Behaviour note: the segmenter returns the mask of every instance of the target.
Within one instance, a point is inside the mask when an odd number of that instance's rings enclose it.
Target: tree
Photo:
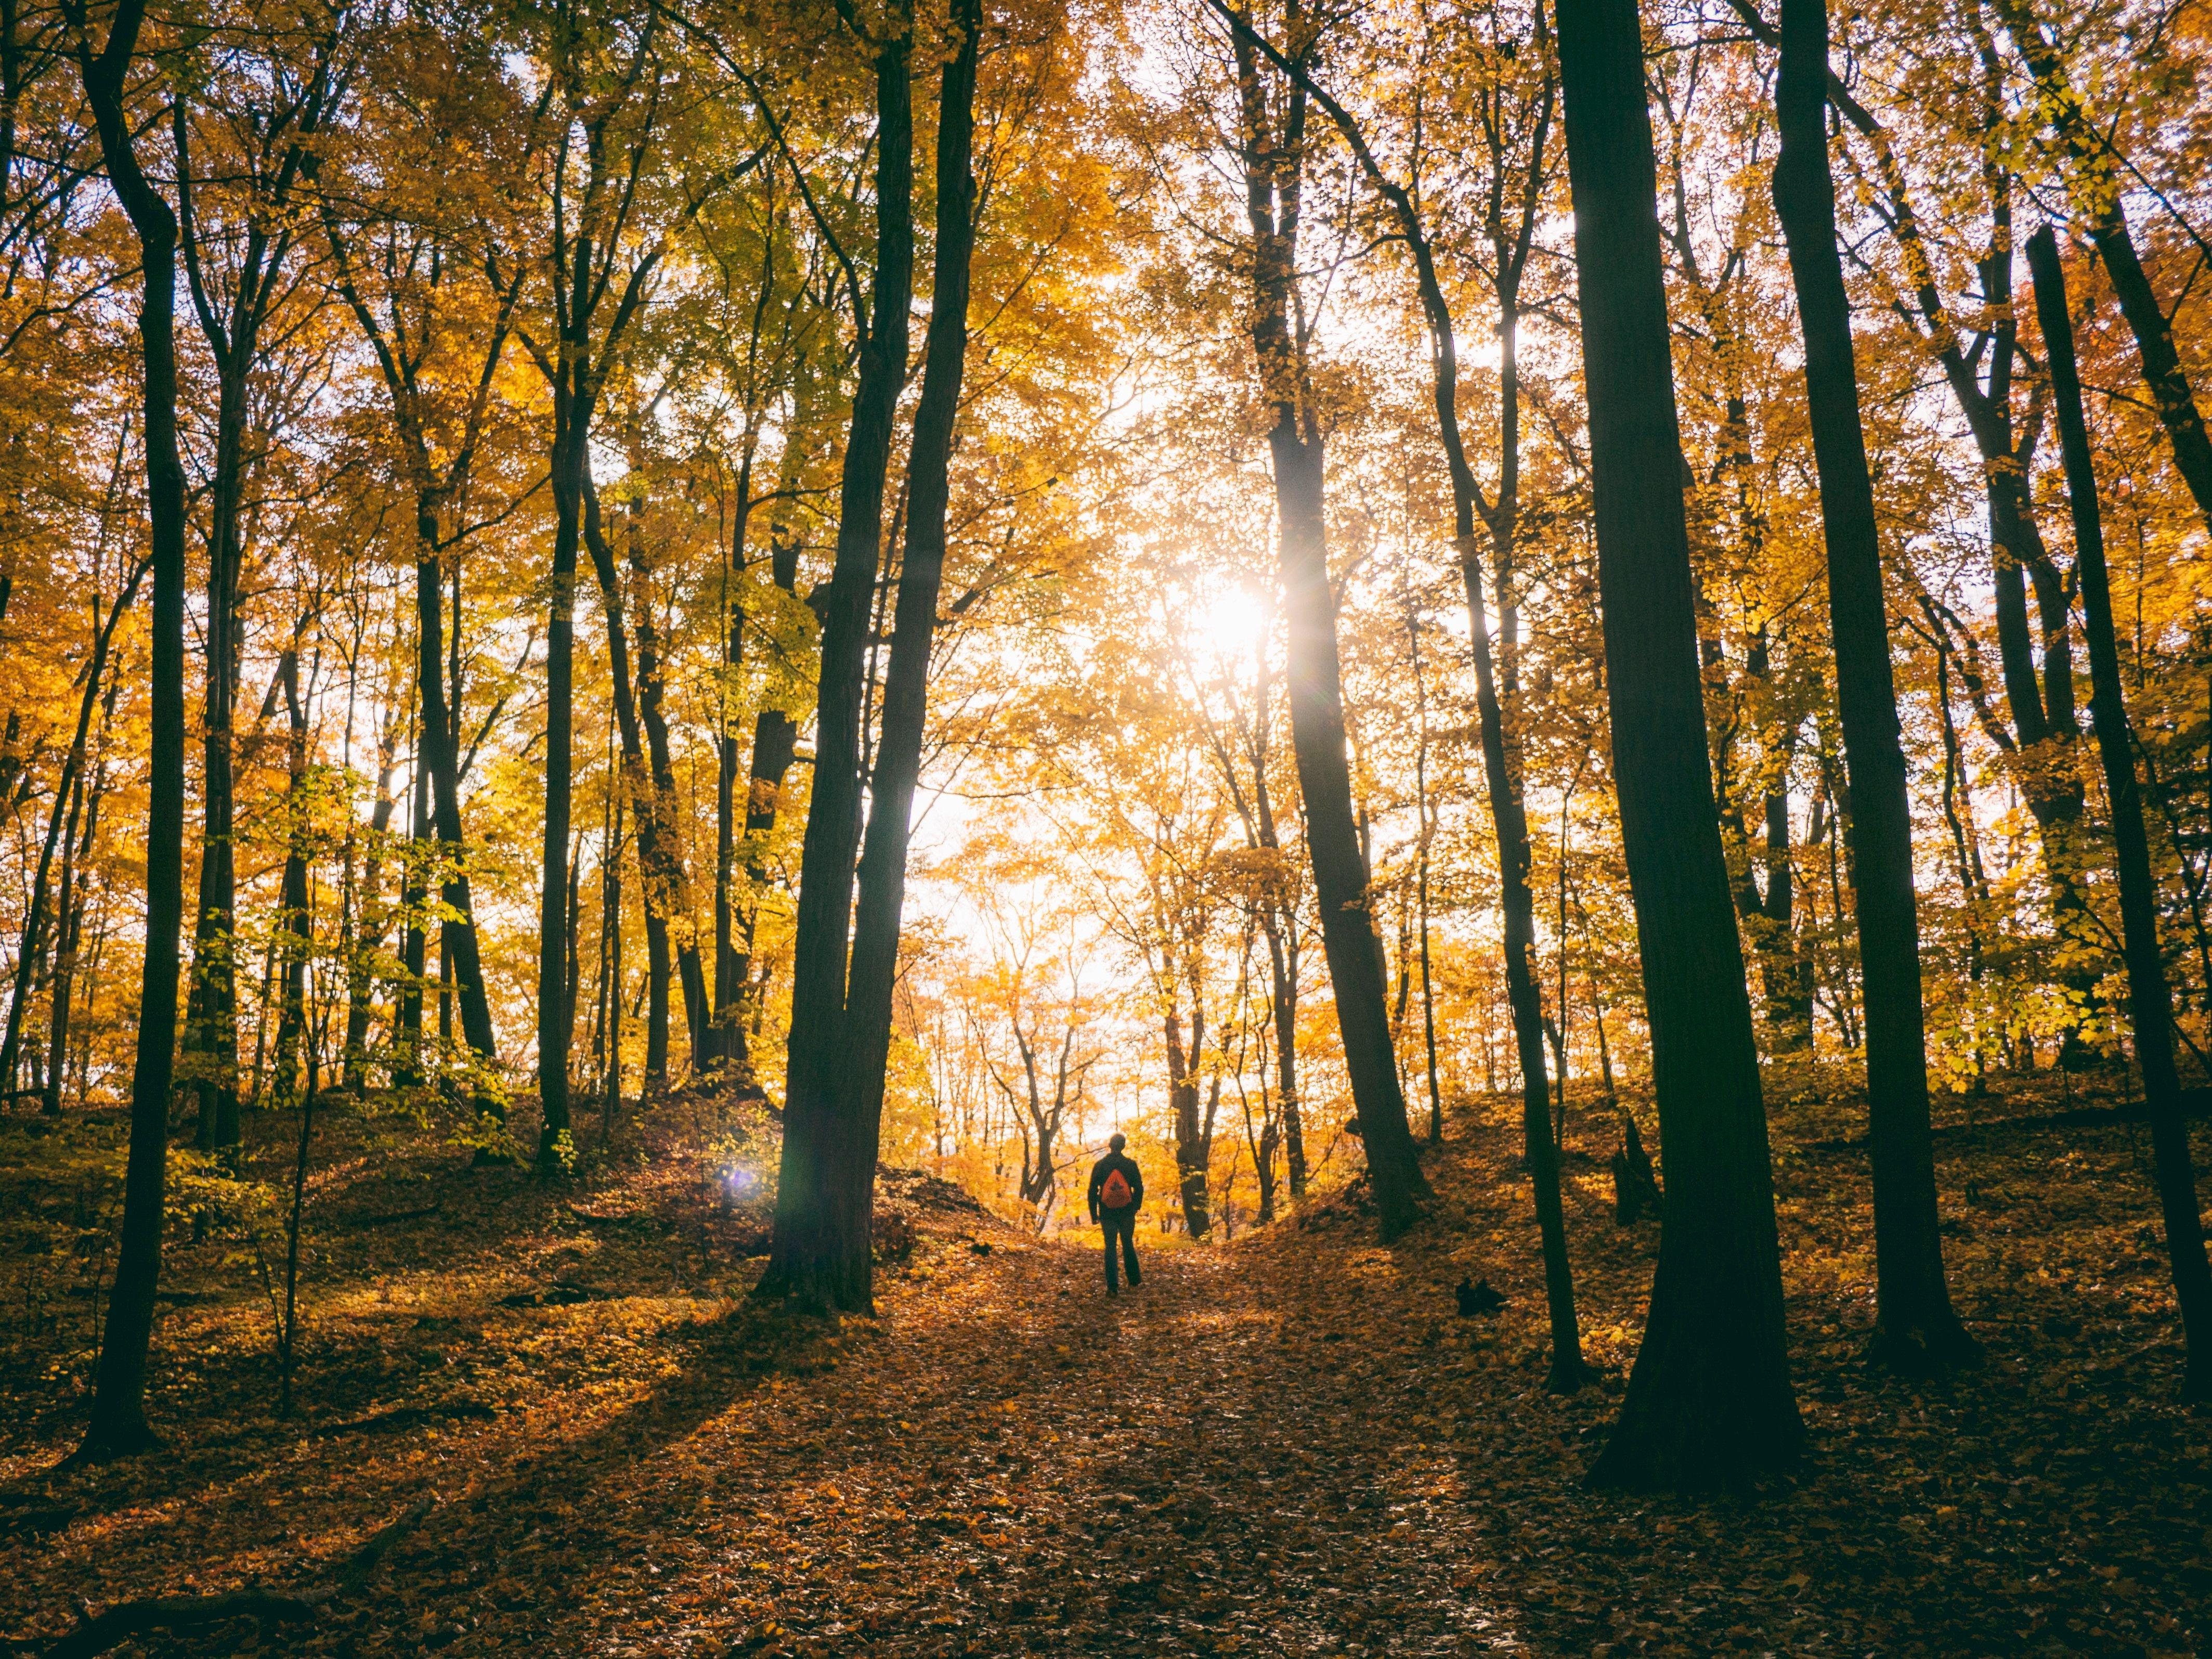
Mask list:
[[[804,843],[794,950],[792,1016],[774,1249],[756,1293],[822,1308],[861,1310],[872,1306],[871,1207],[874,1160],[841,1095],[854,865],[860,836],[862,694],[871,601],[876,587],[886,476],[907,363],[914,254],[911,12],[893,10],[889,33],[861,35],[874,75],[876,264],[868,302],[845,261],[860,362],[842,471],[836,550],[823,606],[814,779]]]
[[[2158,935],[2156,884],[2153,876],[2119,665],[2094,471],[2074,349],[2072,321],[2055,235],[2046,224],[2030,239],[2027,251],[2050,372],[2072,518],[2093,680],[2092,719],[2106,782],[2115,844],[2130,999],[2167,1249],[2186,1345],[2184,1394],[2191,1400],[2212,1398],[2212,1283],[2173,1053],[2172,1001]]]
[[[1493,553],[1509,559],[1517,522],[1518,404],[1511,356],[1517,286],[1533,233],[1551,110],[1551,78],[1544,76],[1518,227],[1509,245],[1498,215],[1505,185],[1501,156],[1493,179],[1493,243],[1500,262],[1501,338],[1507,341],[1501,407],[1503,465],[1498,501],[1486,500],[1468,461],[1458,412],[1460,371],[1455,327],[1437,272],[1435,253],[1411,192],[1385,173],[1349,111],[1319,88],[1298,61],[1275,51],[1233,15],[1240,33],[1323,107],[1389,208],[1412,260],[1431,351],[1431,401],[1452,492],[1454,542],[1465,587],[1482,752],[1498,855],[1506,982],[1522,1081],[1524,1140],[1543,1250],[1553,1352],[1547,1386],[1570,1393],[1586,1381],[1560,1197],[1558,1154],[1543,1053],[1544,1020],[1533,960],[1534,919],[1528,833],[1520,787],[1509,753],[1504,718],[1492,657],[1477,517],[1490,523]],[[1424,825],[1420,851],[1425,976],[1428,943],[1425,899],[1428,829]],[[1423,709],[1422,765],[1425,765],[1425,690],[1416,687]],[[1540,13],[1538,51],[1545,51]]]
[[[94,1460],[137,1452],[155,1442],[144,1413],[145,1375],[159,1279],[167,1178],[167,1133],[177,1025],[184,820],[184,608],[185,514],[183,471],[178,446],[174,297],[177,216],[139,163],[125,85],[145,18],[144,0],[120,0],[106,40],[95,53],[83,4],[68,0],[65,9],[106,169],[138,240],[142,280],[139,325],[143,368],[143,425],[154,583],[151,744],[152,783],[147,830],[145,940],[121,1238],[88,1431],[78,1455]]]
[[[1237,82],[1238,142],[1249,232],[1250,332],[1268,424],[1278,517],[1278,548],[1289,630],[1287,672],[1293,748],[1305,811],[1308,847],[1339,1022],[1381,1231],[1389,1240],[1413,1225],[1429,1187],[1418,1163],[1397,1071],[1370,892],[1352,800],[1335,610],[1328,564],[1325,494],[1325,437],[1314,394],[1304,303],[1297,299],[1299,218],[1305,161],[1305,88],[1293,82],[1274,107],[1261,76],[1249,14],[1237,13],[1231,37]],[[1312,22],[1293,0],[1284,15],[1288,59],[1301,62],[1315,44]]]
[[[206,651],[203,759],[203,837],[185,1049],[199,1103],[198,1142],[203,1151],[235,1148],[239,1139],[237,1078],[235,713],[243,641],[240,593],[254,521],[247,495],[270,434],[252,430],[252,379],[267,369],[264,336],[299,282],[289,264],[301,228],[295,199],[311,148],[343,89],[337,27],[316,41],[304,74],[276,57],[245,67],[246,111],[204,104],[197,115],[181,98],[170,110],[177,167],[180,243],[193,308],[214,366],[217,389],[212,462],[208,480]],[[196,120],[206,122],[217,149],[208,185],[196,186],[191,139]],[[232,190],[212,188],[216,176],[235,171],[245,177],[244,201],[234,204]],[[270,87],[276,92],[264,115],[258,106]]]
[[[1695,1488],[1743,1482],[1793,1462],[1802,1435],[1789,1378],[1771,1168],[1750,1008],[1723,856],[1706,750],[1656,201],[1656,188],[1636,0],[1566,0],[1558,9],[1559,48],[1576,235],[1600,578],[1620,809],[1638,930],[1668,1198],[1649,1320],[1620,1418],[1592,1479],[1608,1484]]]
[[[428,205],[404,216],[372,200],[357,204],[364,259],[345,213],[353,181],[331,179],[323,158],[311,155],[321,222],[334,267],[333,280],[374,360],[413,505],[417,743],[413,826],[417,842],[434,842],[440,876],[444,953],[454,975],[465,1037],[477,1071],[472,1091],[480,1113],[498,1119],[505,1109],[489,1073],[498,1058],[468,873],[459,791],[459,753],[447,659],[444,578],[475,527],[461,514],[493,413],[494,391],[527,271],[496,276],[478,289],[465,274],[477,264],[457,241],[461,180],[440,180]],[[447,88],[453,102],[434,107],[427,131],[416,134],[410,113],[380,112],[403,137],[435,147],[443,135],[479,132],[458,88]],[[418,1030],[422,937],[419,926],[410,930],[402,1024]],[[526,176],[538,123],[522,123],[520,167]],[[390,187],[404,196],[414,182],[404,174]],[[418,1063],[410,1052],[399,1063],[410,1075]],[[434,174],[428,158],[409,158]],[[419,893],[406,907],[419,915]]]
[[[1875,1193],[1877,1293],[1875,1351],[1889,1363],[1906,1370],[1972,1358],[1978,1348],[1952,1310],[1937,1228],[1908,781],[1892,675],[1877,522],[1859,410],[1850,309],[1837,243],[1833,188],[1826,152],[1828,33],[1826,0],[1782,0],[1780,70],[1776,96],[1782,143],[1771,187],[1784,230],[1806,348],[1806,386],[1826,536],[1832,626],[1856,855],[1855,896],[1864,994],[1869,1133]]]

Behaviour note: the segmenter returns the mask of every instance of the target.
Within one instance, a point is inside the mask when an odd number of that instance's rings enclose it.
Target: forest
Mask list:
[[[2196,0],[0,0],[0,1644],[23,1654],[854,1654],[2193,1655],[2212,1639],[2212,1277],[2197,1172],[2212,1139],[2212,5]]]

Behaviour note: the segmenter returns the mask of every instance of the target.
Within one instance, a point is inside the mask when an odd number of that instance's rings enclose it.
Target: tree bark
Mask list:
[[[663,710],[665,678],[658,626],[653,616],[648,568],[641,533],[642,497],[632,495],[629,526],[629,559],[637,598],[635,623],[638,711],[646,743],[659,864],[657,899],[673,945],[678,980],[685,1004],[687,1041],[694,1071],[701,1068],[708,1048],[706,1034],[711,1013],[698,942],[667,724]],[[654,1034],[650,1041],[659,1055],[659,1074],[665,1077],[669,1032],[668,981],[665,960],[655,994]],[[633,469],[641,466],[642,456],[633,451]]]
[[[1827,0],[1781,0],[1781,62],[1776,98],[1781,145],[1771,187],[1785,235],[1806,349],[1806,383],[1826,540],[1836,678],[1856,852],[1854,896],[1861,954],[1877,1273],[1875,1354],[1909,1372],[1972,1358],[1979,1351],[1951,1307],[1937,1224],[1908,780],[1893,678],[1875,507],[1861,421],[1849,301],[1838,249],[1834,191],[1826,146]]]
[[[787,1297],[805,1307],[860,1310],[872,1305],[867,1187],[873,1180],[840,1094],[854,873],[860,828],[860,723],[871,605],[879,565],[885,481],[900,392],[906,375],[914,258],[911,11],[900,9],[892,20],[900,33],[875,45],[877,263],[843,464],[836,549],[824,604],[817,702],[815,775],[801,859],[782,1146],[773,1253],[756,1294]]]
[[[141,251],[143,425],[154,588],[150,672],[150,779],[147,840],[145,939],[121,1237],[88,1431],[78,1455],[92,1461],[142,1450],[155,1441],[144,1415],[144,1384],[161,1263],[169,1097],[173,1074],[182,899],[185,725],[184,702],[185,483],[178,446],[174,307],[175,215],[138,166],[123,88],[144,19],[144,0],[119,0],[106,44],[94,55],[82,3],[70,0],[68,13],[108,176],[134,228]]]
[[[644,1076],[648,1082],[665,1083],[668,1067],[668,996],[672,957],[669,916],[689,889],[672,825],[673,771],[665,794],[647,752],[649,740],[664,757],[667,750],[665,725],[657,739],[650,738],[641,701],[648,698],[658,722],[658,654],[649,656],[643,635],[635,678],[620,577],[604,524],[597,489],[586,473],[583,481],[583,534],[599,580],[606,626],[616,718],[620,738],[622,786],[631,804],[647,947],[648,1045]],[[703,979],[696,939],[688,937],[675,946],[686,988],[697,985],[703,1001]]]
[[[66,855],[70,825],[66,816],[87,763],[93,713],[100,702],[106,665],[118,624],[131,605],[148,567],[137,565],[104,622],[94,614],[96,626],[75,732],[58,775],[55,799],[32,879],[4,1039],[0,1039],[0,1088],[13,1090],[36,969],[44,954],[48,900],[53,860],[58,847]],[[67,909],[58,907],[64,923]]]
[[[376,792],[366,836],[367,848],[356,904],[357,922],[347,963],[348,1005],[343,1078],[345,1086],[357,1092],[366,1087],[368,1073],[368,1040],[373,1012],[374,955],[382,948],[389,918],[383,908],[382,879],[385,849],[396,804],[391,787],[400,725],[397,714],[387,717],[380,743]]]
[[[1640,26],[1634,0],[1563,0],[1557,25],[1576,237],[1613,746],[1624,842],[1638,929],[1668,1197],[1647,1328],[1618,1424],[1591,1476],[1601,1484],[1694,1489],[1745,1483],[1795,1462],[1803,1437],[1789,1376],[1771,1176],[1749,1000],[1716,813],[1702,698]]]
[[[858,872],[858,897],[843,1043],[836,1059],[836,1109],[852,1139],[842,1172],[843,1206],[857,1217],[857,1258],[848,1258],[841,1279],[866,1285],[871,1270],[867,1230],[879,1143],[913,805],[925,741],[927,684],[947,544],[950,478],[965,363],[975,196],[971,154],[981,18],[981,0],[955,0],[950,21],[960,41],[943,75],[936,150],[935,246],[926,365],[909,445],[908,524],[884,694],[881,734],[871,780],[872,801]]]
[[[2030,239],[2027,250],[2051,379],[2073,522],[2093,680],[2092,719],[2106,777],[2112,818],[2131,1013],[2152,1140],[2154,1171],[2186,1349],[2184,1395],[2193,1401],[2212,1396],[2212,1282],[2173,1052],[2171,994],[2157,934],[2157,889],[2151,866],[2120,675],[2092,453],[2085,422],[2063,276],[2055,238],[2047,225]]]
[[[1253,237],[1251,335],[1263,394],[1273,411],[1269,436],[1278,514],[1278,552],[1288,622],[1286,662],[1293,752],[1304,805],[1308,848],[1354,1109],[1382,1235],[1392,1240],[1414,1224],[1429,1188],[1413,1145],[1393,1048],[1385,981],[1359,833],[1352,806],[1334,597],[1328,569],[1324,445],[1302,350],[1291,325],[1306,93],[1293,79],[1282,131],[1277,136],[1260,79],[1249,20],[1239,13],[1234,37],[1241,98],[1247,215]],[[1310,50],[1309,25],[1294,5],[1287,16],[1293,63]]]
[[[204,276],[188,147],[189,121],[181,102],[170,111],[177,162],[180,242],[196,314],[216,371],[215,467],[210,478],[203,795],[203,848],[185,1042],[198,1097],[198,1142],[204,1152],[235,1147],[239,1136],[236,1071],[234,721],[240,661],[240,587],[245,555],[244,504],[252,464],[247,454],[250,380],[259,362],[261,337],[295,237],[290,219],[291,193],[306,161],[303,143],[319,126],[329,90],[328,58],[319,49],[313,78],[298,102],[283,106],[256,132],[264,150],[248,161],[247,178],[253,194],[241,255],[225,294],[211,288]],[[283,145],[273,177],[264,170],[270,151]]]
[[[574,718],[574,612],[583,500],[589,467],[587,428],[580,417],[570,374],[564,373],[554,381],[555,428],[550,466],[556,521],[548,617],[546,764],[537,978],[538,1079],[542,1121],[537,1161],[542,1172],[558,1168],[562,1138],[572,1133],[568,1060],[574,1034],[574,1006],[553,989],[567,984],[567,865],[573,821]]]

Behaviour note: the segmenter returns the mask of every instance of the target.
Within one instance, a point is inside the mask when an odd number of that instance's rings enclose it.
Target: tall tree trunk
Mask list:
[[[1304,1139],[1303,1104],[1298,1078],[1297,1028],[1299,982],[1296,915],[1287,904],[1280,911],[1264,914],[1262,922],[1270,949],[1271,1009],[1275,1033],[1279,1097],[1287,1182],[1293,1202],[1304,1198],[1310,1170]]]
[[[879,565],[886,473],[907,364],[915,240],[913,210],[912,14],[902,7],[890,19],[897,32],[875,50],[877,265],[843,463],[836,549],[823,613],[814,778],[801,860],[784,1121],[773,1253],[756,1294],[791,1297],[805,1306],[865,1309],[872,1300],[867,1188],[873,1176],[841,1096],[854,872],[860,830],[860,726],[871,606]]]
[[[129,609],[148,568],[142,562],[134,568],[104,621],[94,609],[93,648],[86,669],[76,725],[58,775],[55,800],[33,877],[4,1039],[0,1039],[0,1089],[14,1088],[20,1047],[36,970],[44,956],[48,893],[53,859],[58,847],[66,854],[70,845],[64,816],[81,784],[87,763],[93,714],[105,697],[110,708],[116,693],[116,684],[106,675],[118,626]],[[58,913],[66,918],[65,902]]]
[[[537,980],[538,1077],[542,1126],[537,1160],[541,1171],[557,1169],[562,1138],[571,1133],[568,1063],[574,1030],[574,1010],[567,989],[567,866],[573,821],[574,718],[574,611],[584,489],[589,466],[588,444],[583,440],[568,374],[554,383],[556,428],[551,464],[556,523],[548,625],[546,764]]]
[[[716,1017],[726,1030],[724,1054],[744,1089],[758,1091],[752,1077],[745,1019],[761,892],[769,877],[769,840],[777,823],[783,786],[796,754],[797,726],[781,708],[763,708],[756,716],[741,839],[731,850],[732,876],[730,904],[737,927],[733,937],[718,937]],[[800,548],[799,536],[780,521],[770,527],[770,578],[785,593],[795,595]],[[798,455],[787,451],[785,464],[785,500],[798,477]],[[740,876],[745,890],[742,908],[734,890]]]
[[[1289,621],[1288,671],[1293,745],[1305,808],[1308,845],[1354,1107],[1382,1234],[1393,1239],[1413,1224],[1428,1187],[1415,1155],[1392,1046],[1382,964],[1371,922],[1371,902],[1351,801],[1334,600],[1327,568],[1322,439],[1318,429],[1301,433],[1295,407],[1281,405],[1270,435]]]
[[[1239,39],[1265,53],[1316,98],[1350,144],[1370,182],[1391,208],[1412,258],[1431,346],[1431,398],[1454,495],[1455,545],[1460,556],[1477,688],[1478,720],[1498,853],[1504,931],[1505,975],[1522,1082],[1524,1139],[1543,1253],[1553,1352],[1547,1386],[1570,1391],[1585,1380],[1560,1194],[1558,1158],[1543,1054],[1543,1019],[1534,970],[1529,840],[1494,667],[1476,521],[1485,507],[1467,456],[1457,411],[1456,331],[1437,275],[1432,249],[1411,197],[1385,174],[1347,112],[1316,86],[1303,67],[1282,57],[1240,21]],[[1494,553],[1509,555],[1517,520],[1518,382],[1509,373],[1501,413],[1502,474],[1498,501],[1487,511]],[[1501,303],[1510,365],[1511,283],[1502,278]],[[1502,580],[1498,599],[1503,615],[1506,602]]]
[[[1170,1115],[1173,1124],[1180,1196],[1186,1230],[1193,1239],[1205,1239],[1212,1228],[1206,1186],[1210,1153],[1202,1129],[1200,1106],[1201,1088],[1197,1067],[1204,1048],[1205,1022],[1202,1011],[1194,1009],[1189,1042],[1183,1043],[1180,1010],[1171,1006],[1164,1018],[1164,1036],[1170,1076]]]
[[[629,625],[619,574],[605,526],[597,489],[586,472],[583,484],[583,532],[599,582],[606,625],[623,787],[631,805],[647,948],[648,1042],[644,1077],[648,1083],[665,1083],[668,1067],[668,993],[672,960],[669,915],[689,889],[672,825],[672,770],[669,793],[664,797],[647,754],[647,723],[641,710],[641,693],[652,699],[657,723],[659,667],[641,635],[638,672],[633,676]],[[700,976],[696,942],[689,937],[682,945],[686,985]],[[657,745],[665,753],[665,726]]]
[[[1576,237],[1608,692],[1622,830],[1639,936],[1668,1196],[1647,1327],[1619,1421],[1592,1478],[1608,1484],[1691,1489],[1746,1482],[1795,1461],[1803,1437],[1789,1376],[1771,1176],[1752,1018],[1706,754],[1699,669],[1640,25],[1634,0],[1563,0],[1557,25]]]
[[[144,1414],[145,1375],[158,1285],[165,1202],[168,1105],[174,1066],[181,917],[185,776],[184,651],[185,506],[183,470],[177,441],[174,304],[175,215],[139,167],[124,102],[124,84],[144,17],[144,0],[119,0],[106,44],[94,55],[82,7],[72,3],[70,15],[108,176],[137,233],[141,255],[143,424],[155,593],[149,678],[150,789],[147,829],[145,939],[121,1237],[87,1435],[78,1455],[90,1460],[136,1452],[155,1442]]]
[[[1293,81],[1281,134],[1276,132],[1261,81],[1249,19],[1239,13],[1234,42],[1238,70],[1247,214],[1253,239],[1251,335],[1261,388],[1273,413],[1269,435],[1278,517],[1278,552],[1288,622],[1286,659],[1293,752],[1305,808],[1307,841],[1346,1064],[1382,1234],[1394,1239],[1413,1224],[1429,1189],[1413,1143],[1392,1042],[1385,979],[1358,826],[1353,810],[1334,592],[1328,570],[1324,442],[1299,342],[1291,325],[1306,90]],[[1310,49],[1310,26],[1294,6],[1287,20],[1293,62]]]
[[[756,450],[753,423],[749,421],[746,440],[738,471],[733,530],[724,565],[721,604],[723,627],[722,679],[717,700],[716,854],[714,898],[714,1000],[701,1063],[720,1069],[744,1055],[744,1036],[738,1017],[743,984],[735,973],[738,960],[734,892],[739,830],[736,796],[741,759],[732,692],[744,661],[745,616],[741,594],[746,565],[746,544],[752,503],[751,477]]]
[[[197,1141],[203,1152],[235,1146],[239,1139],[235,955],[234,723],[240,668],[238,520],[242,483],[246,388],[244,375],[223,372],[218,391],[216,469],[210,498],[203,762],[203,842],[185,1047],[198,1103]],[[228,353],[217,349],[218,368],[229,370]]]
[[[610,766],[605,841],[602,856],[602,937],[605,978],[604,1012],[601,1018],[602,1141],[611,1131],[621,1105],[623,1070],[621,1046],[623,973],[622,945],[622,850],[624,794]]]
[[[275,302],[295,237],[292,191],[307,161],[304,143],[319,128],[331,88],[328,57],[335,40],[319,40],[314,73],[296,100],[289,100],[256,131],[264,148],[246,169],[252,201],[234,270],[221,288],[207,281],[195,211],[189,119],[181,101],[170,109],[176,167],[180,244],[195,313],[212,358],[217,380],[216,446],[209,495],[203,854],[185,1048],[194,1058],[200,1109],[199,1140],[204,1149],[235,1147],[239,1134],[236,1081],[234,725],[242,636],[239,607],[246,539],[251,380],[260,362],[262,330]]]
[[[870,785],[872,800],[858,871],[858,895],[842,1043],[833,1059],[834,1109],[850,1140],[839,1172],[842,1210],[856,1219],[842,1234],[845,1255],[836,1278],[862,1291],[856,1306],[866,1307],[871,1264],[867,1239],[893,1011],[912,811],[926,736],[927,682],[946,551],[950,481],[966,353],[975,192],[971,157],[974,103],[981,28],[981,0],[956,0],[950,19],[960,44],[943,72],[937,140],[934,258],[926,364],[909,444],[907,527],[884,686],[881,732]]]
[[[1431,1110],[1427,1138],[1432,1146],[1443,1142],[1443,1126],[1431,971],[1430,895],[1430,860],[1435,823],[1427,784],[1427,761],[1431,736],[1419,642],[1419,611],[1408,612],[1409,641],[1417,698],[1416,805],[1419,827],[1416,885],[1426,1086]]]
[[[88,864],[96,842],[104,786],[104,767],[95,765],[82,791],[84,804],[83,827],[64,861],[58,910],[58,940],[49,1027],[48,1062],[41,1111],[49,1117],[60,1115],[72,1009],[73,989],[79,965],[82,930],[88,897]],[[102,721],[112,713],[116,693],[111,689]]]
[[[2212,1396],[2212,1282],[2173,1052],[2171,994],[2157,934],[2157,890],[2150,860],[2120,675],[2092,454],[2083,413],[2063,271],[2055,238],[2047,225],[2030,239],[2027,250],[2054,393],[2071,511],[2093,679],[2092,715],[2112,809],[2131,1012],[2164,1226],[2186,1348],[2184,1395],[2195,1401]]]
[[[1785,236],[1806,348],[1806,382],[1826,538],[1837,688],[1855,839],[1855,899],[1863,978],[1877,1282],[1875,1352],[1887,1363],[1911,1371],[1972,1358],[1979,1350],[1951,1308],[1937,1224],[1908,782],[1892,672],[1877,522],[1860,414],[1849,303],[1843,277],[1826,139],[1828,22],[1826,0],[1781,0],[1781,63],[1776,97],[1781,144],[1771,186]]]

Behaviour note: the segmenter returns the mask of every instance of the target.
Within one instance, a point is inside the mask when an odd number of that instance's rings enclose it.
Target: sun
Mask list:
[[[1194,597],[1196,601],[1187,614],[1185,637],[1194,657],[1216,663],[1249,660],[1263,647],[1264,636],[1272,622],[1269,606],[1248,582],[1231,581],[1213,586]]]

